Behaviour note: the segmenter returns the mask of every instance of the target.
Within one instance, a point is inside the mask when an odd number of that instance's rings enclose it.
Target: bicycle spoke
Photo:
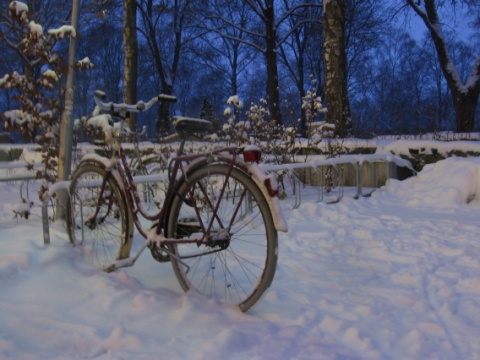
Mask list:
[[[272,281],[276,265],[277,255],[277,236],[266,200],[254,182],[245,174],[235,169],[231,170],[225,165],[218,164],[196,171],[180,190],[180,196],[173,203],[167,229],[168,237],[178,236],[186,240],[195,236],[205,239],[203,245],[180,243],[172,247],[172,251],[189,266],[189,271],[179,262],[172,259],[174,269],[179,280],[185,290],[194,289],[222,303],[235,304],[245,311],[255,304]],[[182,223],[182,219],[196,219],[200,233],[177,232],[178,224]],[[182,193],[191,196],[190,205],[181,200]]]
[[[102,268],[109,265],[114,261],[128,256],[133,228],[120,189],[111,176],[106,178],[107,172],[100,167],[95,165],[87,164],[79,168],[72,178],[71,187],[71,197],[67,212],[67,229],[72,243],[82,246],[82,250],[88,262],[97,267]],[[77,184],[89,183],[97,185],[91,186],[77,186]]]

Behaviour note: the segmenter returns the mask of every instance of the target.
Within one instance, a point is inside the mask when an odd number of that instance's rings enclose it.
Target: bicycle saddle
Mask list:
[[[175,116],[173,119],[173,124],[177,133],[182,136],[190,136],[210,132],[212,128],[212,125],[210,121],[204,119]]]

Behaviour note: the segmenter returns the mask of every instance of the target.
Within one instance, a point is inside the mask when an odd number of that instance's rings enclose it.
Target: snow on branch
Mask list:
[[[476,60],[471,73],[465,85],[466,90],[467,89],[472,89],[477,86],[480,87],[480,56],[479,54]]]
[[[43,35],[43,28],[39,23],[38,25],[34,20],[30,21],[28,25],[30,33],[31,33],[39,37]]]
[[[68,25],[64,25],[57,29],[49,29],[47,33],[51,36],[56,39],[62,39],[68,37],[76,37],[76,32],[73,26]]]
[[[59,143],[60,115],[68,104],[64,100],[64,91],[62,80],[67,68],[64,58],[55,51],[57,42],[77,36],[75,27],[65,25],[45,31],[41,24],[29,19],[29,9],[27,5],[19,1],[11,1],[8,9],[11,20],[19,25],[19,32],[23,37],[17,46],[19,52],[24,58],[25,63],[34,71],[26,71],[22,74],[15,71],[0,78],[0,89],[15,89],[12,98],[15,108],[0,113],[0,121],[5,129],[9,131],[15,130],[21,132],[26,141],[34,141],[40,145],[44,167],[37,172],[37,177],[46,180],[38,193],[41,200],[47,189],[48,183],[53,183],[57,177],[57,167],[59,155]],[[94,67],[86,57],[81,61],[77,68],[82,70]]]
[[[77,62],[75,65],[78,69],[82,69],[83,70],[87,69],[91,69],[95,67],[95,66],[90,60],[88,57],[86,57],[78,61]]]
[[[18,72],[14,71],[11,75],[9,74],[5,74],[3,78],[0,79],[0,87],[7,88],[7,89],[20,87],[21,86],[26,83],[26,78],[25,76],[18,73]]]
[[[22,126],[30,121],[30,116],[21,110],[15,109],[17,110],[11,110],[4,112],[3,116],[4,115],[7,121],[5,123],[5,128],[7,131],[10,127],[10,126],[14,128],[18,126]]]
[[[14,18],[14,19],[24,23],[28,21],[28,13],[29,9],[27,5],[25,3],[18,1],[14,1],[9,4],[9,6],[8,10],[10,17]]]

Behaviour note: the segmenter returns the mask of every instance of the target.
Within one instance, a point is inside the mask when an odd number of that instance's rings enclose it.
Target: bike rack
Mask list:
[[[53,197],[55,193],[61,191],[65,193],[70,197],[69,189],[71,181],[62,181],[54,183],[49,190],[46,194],[42,202],[42,224],[43,230],[44,244],[46,245],[50,244],[50,232],[49,227],[48,208],[48,204],[49,200]],[[154,182],[167,181],[169,177],[165,174],[155,174],[151,175],[145,175],[133,177],[134,183],[138,184],[143,183]],[[93,182],[89,182],[91,183],[84,185],[85,187],[98,185]]]
[[[292,209],[296,209],[300,206],[301,202],[301,185],[302,183],[298,174],[294,169],[289,169],[288,173],[293,185],[293,190],[295,197],[295,201]]]
[[[333,200],[332,200],[326,203],[328,204],[334,204],[340,202],[343,197],[344,193],[344,188],[343,183],[338,182],[336,188],[338,188],[338,193],[337,197]],[[340,179],[341,174],[343,174],[343,169],[342,164],[333,164],[329,166],[331,167],[330,168],[335,170],[336,172],[336,179]],[[323,187],[322,188],[322,192],[325,185],[325,183]]]
[[[332,166],[336,171],[338,175],[343,171],[342,166],[348,164],[354,167],[355,175],[355,185],[356,191],[353,197],[358,200],[361,197],[369,197],[377,188],[377,181],[376,177],[377,173],[376,163],[381,162],[393,163],[401,167],[406,167],[413,171],[414,170],[410,162],[394,155],[388,154],[373,154],[369,155],[347,155],[329,159],[300,163],[275,165],[269,164],[259,164],[264,171],[269,172],[287,171],[292,179],[293,190],[295,197],[293,208],[295,209],[299,207],[301,203],[301,188],[302,182],[299,175],[295,170],[298,169],[312,168],[314,172],[320,176],[322,175],[321,167]],[[374,185],[373,189],[365,193],[363,187],[362,164],[367,164],[372,167],[372,182]],[[329,204],[338,203],[344,197],[344,188],[343,184],[338,184],[338,194],[334,200],[327,203]],[[319,186],[319,192],[317,201],[320,202],[324,200],[324,195],[323,186]]]
[[[66,196],[70,196],[69,189],[70,181],[60,181],[52,185],[49,190],[46,194],[42,202],[42,224],[44,241],[44,245],[50,244],[49,218],[48,217],[48,203],[55,193],[59,191],[62,191],[68,195]]]
[[[366,165],[366,164],[370,165],[372,169],[371,174],[372,172],[371,181],[373,185],[373,186],[372,190],[366,193],[363,192],[363,190],[359,192],[362,197],[370,197],[373,192],[377,189],[377,175],[376,166],[375,162],[369,160],[365,160],[358,166]],[[362,185],[358,188],[363,189]]]
[[[26,187],[27,199],[28,201],[29,197],[28,185],[29,181],[36,180],[36,172],[33,170],[43,165],[40,163],[14,162],[2,161],[0,164],[0,169],[6,170],[7,174],[8,175],[0,177],[0,182],[5,182],[13,184],[18,181],[21,181],[20,188],[20,196],[23,200],[23,190],[24,186]],[[26,173],[17,175],[15,172],[15,169],[23,169],[27,171]],[[27,169],[27,164],[31,164],[31,169]]]
[[[260,164],[260,166],[264,171],[269,172],[285,171],[292,181],[295,198],[293,206],[294,210],[301,205],[301,188],[303,183],[297,170],[310,167],[316,174],[321,174],[321,168],[327,166],[332,166],[338,174],[343,171],[342,167],[346,164],[352,165],[355,171],[355,176],[356,192],[353,199],[370,196],[377,189],[376,176],[376,162],[389,162],[394,163],[398,166],[406,167],[413,170],[410,162],[390,154],[374,154],[370,155],[348,155],[335,158],[303,163],[284,164],[280,165]],[[50,244],[50,235],[48,211],[48,203],[55,193],[59,192],[63,192],[70,196],[69,191],[70,181],[61,181],[52,185],[42,201],[42,220],[44,243],[45,245]],[[367,192],[363,192],[362,179],[362,165],[372,166],[372,182],[374,186],[372,190]],[[144,175],[133,177],[134,183],[140,184],[141,183],[168,181],[167,174],[154,174],[152,175]],[[6,177],[0,177],[0,182],[4,181],[22,181],[27,182],[36,179],[36,173],[29,173],[20,175],[10,174]],[[344,195],[344,189],[343,184],[339,184],[338,189],[338,194],[334,200],[329,202],[329,204],[340,202]],[[10,164],[7,166],[0,164],[0,168],[11,169],[25,167],[25,164]],[[324,200],[323,186],[318,188],[318,196],[317,201],[320,202]],[[25,184],[22,182],[21,190]]]

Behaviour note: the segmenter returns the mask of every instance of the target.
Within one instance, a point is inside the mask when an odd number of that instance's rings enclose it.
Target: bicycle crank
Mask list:
[[[167,250],[166,246],[162,244],[160,247],[155,246],[149,247],[151,252],[152,257],[158,262],[162,263],[169,262],[171,261],[169,253],[165,250]]]

